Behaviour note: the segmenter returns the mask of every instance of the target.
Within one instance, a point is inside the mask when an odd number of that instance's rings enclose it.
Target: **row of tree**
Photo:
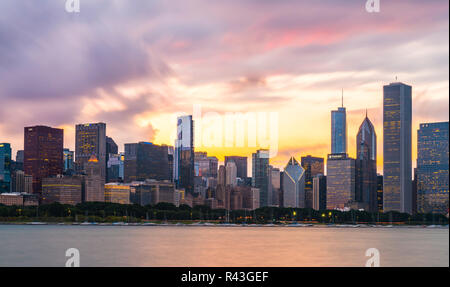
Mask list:
[[[171,221],[181,221],[198,220],[239,223],[276,223],[288,221],[327,223],[334,223],[338,224],[349,223],[394,223],[417,224],[448,224],[448,218],[440,214],[418,214],[412,215],[397,212],[375,213],[353,210],[344,212],[335,210],[323,210],[319,211],[306,208],[289,208],[267,207],[260,208],[253,211],[238,210],[229,212],[223,209],[212,209],[207,206],[196,206],[192,208],[186,205],[176,206],[169,203],[159,203],[153,206],[127,205],[98,202],[80,203],[75,206],[56,203],[34,207],[25,207],[0,205],[0,221],[58,221],[79,222],[84,221],[107,222],[121,221],[134,222],[141,222],[146,220]]]

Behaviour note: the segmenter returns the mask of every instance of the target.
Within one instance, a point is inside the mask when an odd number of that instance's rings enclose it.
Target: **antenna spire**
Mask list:
[[[342,89],[341,102],[342,107],[344,107],[343,102],[343,87]]]
[[[367,117],[367,107],[366,109],[366,119]]]

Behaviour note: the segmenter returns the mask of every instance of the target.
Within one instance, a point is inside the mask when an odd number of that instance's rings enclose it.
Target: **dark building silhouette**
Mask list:
[[[324,174],[324,159],[319,157],[314,157],[310,155],[301,157],[301,165],[305,170],[305,208],[313,208],[313,179],[316,175],[320,174]]]
[[[376,162],[377,154],[376,135],[374,127],[370,120],[368,118],[366,113],[366,116],[359,128],[356,140],[357,151],[356,158],[356,176],[355,197],[355,201],[363,203],[364,209],[371,212],[377,212],[377,169]]]
[[[381,175],[377,175],[377,211],[379,212],[383,212],[383,176]]]
[[[323,174],[319,174],[313,177],[313,206],[312,208],[316,210],[325,210],[327,205],[326,204],[326,178]]]
[[[118,177],[118,170],[114,170],[117,171],[117,172],[112,175],[109,175],[109,171],[110,171],[108,167],[108,163],[111,156],[112,155],[118,155],[118,147],[114,140],[110,137],[106,136],[106,158],[105,162],[106,166],[106,181],[110,183],[110,179],[117,179]]]
[[[63,173],[63,138],[64,140],[63,129],[52,128],[45,126],[24,127],[24,168],[25,174],[32,176],[33,184],[33,193],[40,195],[42,190],[42,179],[45,178],[59,175]]]
[[[170,180],[168,153],[168,146],[161,146],[146,142],[138,142],[140,143],[125,144],[124,174],[124,182],[143,181],[147,179],[162,180]]]
[[[259,188],[260,192],[260,207],[268,206],[271,205],[271,198],[269,194],[269,150],[258,150],[257,152],[252,154],[252,187]]]

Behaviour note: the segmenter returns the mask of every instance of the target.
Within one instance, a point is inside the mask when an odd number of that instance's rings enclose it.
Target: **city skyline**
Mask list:
[[[178,113],[192,114],[194,104],[202,104],[205,112],[214,111],[219,113],[252,111],[275,112],[279,114],[279,153],[270,163],[281,169],[291,156],[311,155],[325,158],[330,151],[329,111],[341,105],[341,93],[344,88],[344,105],[347,110],[348,142],[348,156],[356,157],[356,133],[367,109],[377,134],[378,173],[383,173],[382,86],[391,82],[401,81],[413,86],[413,131],[419,129],[419,123],[448,121],[448,4],[441,1],[383,3],[383,13],[367,13],[361,1],[347,1],[338,5],[327,1],[323,3],[275,3],[250,1],[238,7],[232,3],[210,4],[200,1],[211,17],[199,17],[199,6],[182,3],[168,7],[158,2],[150,4],[137,4],[143,13],[122,14],[122,18],[114,17],[120,8],[135,10],[128,4],[83,3],[83,12],[74,17],[62,11],[57,3],[43,2],[43,8],[55,19],[51,26],[46,20],[46,14],[23,7],[24,3],[9,4],[0,3],[7,19],[20,13],[41,21],[31,24],[21,17],[12,31],[0,36],[14,47],[0,55],[2,62],[10,64],[0,67],[0,134],[3,142],[10,142],[14,153],[23,148],[22,127],[40,124],[64,129],[64,147],[75,151],[75,123],[104,122],[108,125],[107,134],[113,137],[122,151],[125,143],[144,141],[172,145],[176,129],[172,126]],[[195,147],[223,161],[225,155],[250,156],[257,148],[240,149]],[[89,21],[90,9],[97,11],[98,17],[114,27],[114,33],[100,21],[93,23]],[[25,31],[40,34],[41,43],[26,42]],[[412,164],[416,167],[417,135],[412,132]],[[109,43],[108,47],[125,47],[119,50],[113,48],[104,53],[102,47]],[[152,24],[147,21],[148,13],[156,15]],[[89,80],[80,75],[102,75]],[[266,8],[274,12],[270,17],[265,15]],[[422,52],[403,53],[405,49]],[[232,15],[220,13],[232,9]],[[183,7],[182,15],[175,7]],[[102,5],[108,5],[109,9],[101,10]],[[55,49],[62,54],[49,53]]]

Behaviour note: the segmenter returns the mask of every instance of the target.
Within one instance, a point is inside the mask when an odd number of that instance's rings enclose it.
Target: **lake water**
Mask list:
[[[380,266],[449,266],[449,228],[342,228],[320,227],[193,227],[185,226],[69,226],[47,225],[38,226],[16,225],[0,225],[0,266],[64,266],[67,259],[64,254],[68,248],[77,248],[80,253],[80,266],[186,266],[190,267],[205,266],[237,266],[241,267],[284,266],[364,266],[369,257],[364,255],[368,248],[377,248],[380,253]]]

